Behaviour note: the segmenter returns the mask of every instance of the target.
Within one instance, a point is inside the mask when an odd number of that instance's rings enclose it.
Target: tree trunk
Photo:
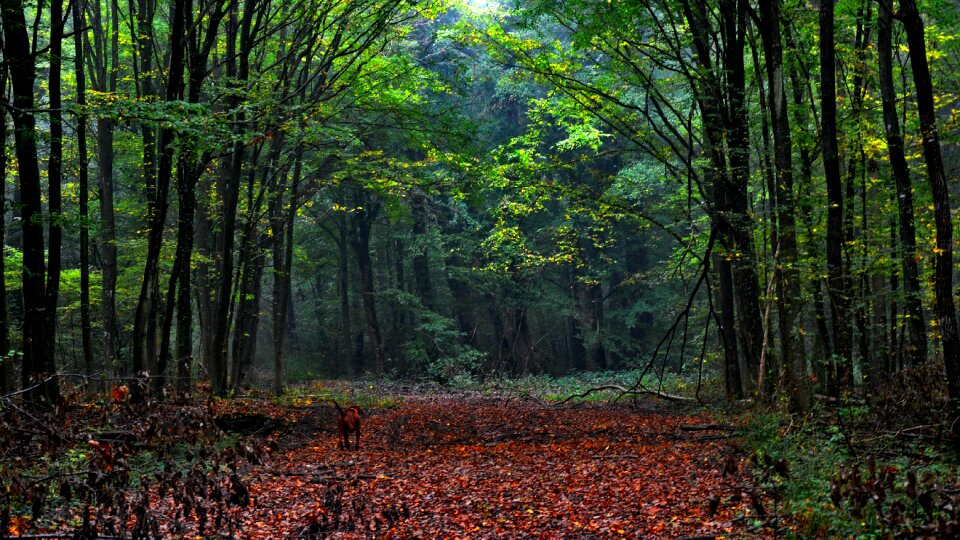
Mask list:
[[[4,39],[4,56],[9,65],[13,91],[13,106],[11,112],[15,134],[15,147],[18,169],[23,237],[23,269],[22,292],[24,310],[23,331],[22,388],[33,388],[27,394],[28,401],[51,404],[60,396],[57,378],[48,377],[56,372],[52,345],[56,340],[56,328],[49,326],[48,302],[45,287],[46,269],[41,188],[37,144],[36,120],[34,114],[34,86],[36,74],[35,58],[31,53],[22,0],[0,0]]]
[[[933,200],[936,235],[934,286],[939,331],[941,338],[948,393],[954,414],[960,414],[960,336],[957,329],[956,310],[953,297],[953,260],[952,221],[948,188],[940,148],[931,76],[927,62],[923,23],[914,0],[901,0],[899,15],[905,27],[910,54],[925,161]],[[954,422],[954,430],[960,430],[960,423]]]
[[[715,308],[721,343],[724,354],[724,373],[726,394],[727,400],[741,400],[744,396],[737,349],[736,324],[734,314],[734,296],[731,263],[723,257],[714,254],[715,265],[719,279],[718,298],[718,304]]]
[[[828,198],[827,253],[828,294],[830,298],[834,340],[834,356],[838,364],[831,394],[838,396],[844,388],[852,388],[853,382],[849,309],[850,299],[849,288],[849,278],[846,272],[843,257],[844,225],[844,197],[840,172],[839,153],[837,141],[836,72],[834,36],[834,0],[823,0],[820,7],[820,55],[822,119],[821,124],[821,140]]]
[[[416,193],[411,198],[411,209],[413,216],[414,256],[412,261],[414,278],[417,289],[417,293],[423,306],[429,310],[434,310],[433,290],[430,272],[429,249],[430,241],[427,237],[428,200],[426,196],[421,193]]]
[[[89,238],[88,204],[89,198],[88,173],[88,155],[86,142],[87,130],[87,117],[84,112],[86,85],[84,59],[85,55],[83,37],[84,18],[79,1],[73,1],[72,6],[72,15],[74,34],[74,66],[76,90],[77,95],[76,100],[77,108],[81,111],[78,115],[76,133],[78,148],[78,177],[80,224],[80,291],[81,335],[84,367],[87,375],[93,374],[95,370],[93,345],[91,331]]]
[[[50,366],[49,373],[57,371],[54,364],[58,307],[62,261],[62,226],[63,220],[62,201],[63,124],[61,87],[62,73],[63,7],[61,0],[52,0],[50,4],[50,16],[51,20],[48,89],[50,112],[50,140],[48,166],[48,212],[49,220],[48,231],[46,301],[46,327],[50,334],[46,339]]]
[[[715,75],[712,54],[710,21],[703,4],[684,0],[683,5],[684,14],[692,30],[696,64],[702,75],[697,101],[702,115],[705,145],[710,154],[711,178],[715,184],[711,209],[715,227],[719,227],[719,238],[732,260],[733,291],[742,389],[751,394],[756,388],[763,337],[763,322],[760,314],[756,259],[747,187],[749,180],[749,141],[746,120],[741,113],[744,99],[738,73],[729,84],[722,84]],[[721,68],[742,71],[744,41],[741,29],[735,28],[743,23],[744,4],[727,0],[724,11],[735,16],[725,21],[724,32],[730,33],[730,24],[734,24],[734,35],[725,41],[724,60],[734,65]]]
[[[0,180],[0,191],[3,195],[0,199],[0,250],[4,251],[0,253],[0,394],[4,395],[12,391],[15,386],[13,365],[12,360],[8,355],[10,349],[9,334],[9,321],[7,299],[7,283],[5,277],[6,266],[5,262],[6,232],[6,220],[7,202],[5,197],[6,191],[6,174],[8,162],[6,146],[7,138],[7,123],[6,110],[1,110],[0,115],[0,171],[4,171],[4,175]],[[5,66],[0,66],[0,102],[8,103],[6,92],[7,84],[7,70]]]
[[[347,372],[352,374],[355,370],[361,373],[363,368],[362,357],[362,349],[359,355],[354,349],[354,342],[350,306],[348,227],[346,212],[340,212],[335,216],[338,232],[338,290],[340,317],[340,333],[338,350],[343,358],[349,359],[346,363]]]
[[[603,296],[600,284],[592,283],[585,285],[580,284],[577,288],[578,298],[578,310],[583,320],[580,330],[586,346],[586,365],[589,370],[607,370],[606,352],[603,344],[601,332],[603,324]]]
[[[100,254],[102,277],[101,309],[102,339],[101,368],[105,376],[113,373],[119,365],[119,353],[118,349],[119,331],[116,309],[116,295],[118,271],[114,198],[114,150],[113,145],[115,124],[112,118],[103,117],[97,120],[98,168],[98,180],[100,192]],[[106,52],[106,35],[100,14],[100,3],[94,3],[94,39],[101,39],[101,46],[90,49],[104,51],[98,63],[94,78],[98,91],[116,93],[119,74],[119,13],[118,0],[111,0],[109,58],[105,58]]]
[[[244,265],[233,341],[233,361],[231,379],[231,385],[235,393],[241,389],[246,378],[253,368],[255,358],[260,318],[259,314],[262,292],[262,280],[264,269],[264,257],[260,245],[264,240],[258,242],[251,240],[251,247],[246,250],[247,256],[241,259]]]
[[[796,193],[809,193],[813,185],[811,143],[807,142],[814,139],[806,126],[810,123],[806,112],[810,109],[804,107],[804,99],[809,88],[807,66],[798,62],[791,62],[789,71],[794,109],[794,125],[798,131],[798,137],[794,138],[793,145],[798,146],[799,168],[799,186]],[[825,369],[832,355],[832,347],[830,334],[827,322],[820,266],[818,261],[822,258],[814,242],[808,242],[804,247],[805,258],[813,262],[813,270],[808,272],[809,286],[813,292],[814,335],[811,362],[815,372],[826,373]],[[813,197],[799,197],[796,202],[797,214],[807,233],[808,238],[813,236]],[[783,33],[790,50],[798,50],[788,25]]]
[[[584,337],[584,331],[578,317],[579,307],[582,294],[581,290],[582,286],[578,281],[575,275],[575,271],[571,269],[567,271],[570,281],[572,313],[566,317],[567,321],[568,361],[568,366],[573,370],[582,372],[587,370],[587,352]]]
[[[143,179],[147,194],[148,246],[140,292],[134,317],[132,370],[136,376],[156,369],[156,343],[150,341],[157,331],[151,326],[156,319],[158,284],[157,275],[166,205],[166,193],[160,201],[157,183],[156,142],[155,130],[146,124],[141,124]],[[153,25],[155,6],[155,0],[138,0],[136,13],[137,29],[134,39],[136,53],[136,76],[138,84],[138,98],[150,99],[156,95],[153,77],[153,54],[154,50]],[[139,386],[134,386],[131,399],[135,401],[142,399]]]
[[[353,231],[351,242],[359,272],[362,302],[367,329],[367,337],[369,341],[373,360],[373,370],[378,375],[384,373],[385,365],[379,324],[377,319],[373,268],[370,253],[370,236],[372,225],[380,209],[380,203],[367,199],[365,203],[358,197],[357,209],[352,213]]]
[[[283,393],[286,382],[286,366],[285,343],[291,275],[294,231],[294,221],[297,209],[296,187],[299,183],[301,172],[301,160],[297,160],[293,180],[289,189],[289,205],[284,209],[282,192],[277,194],[277,201],[274,216],[274,245],[273,250],[274,276],[273,304],[274,372],[274,393],[279,396]]]
[[[798,322],[798,307],[801,294],[798,266],[792,156],[793,146],[790,130],[789,115],[784,81],[780,5],[778,0],[764,0],[760,2],[761,22],[761,35],[765,52],[771,119],[774,138],[776,177],[777,220],[779,225],[778,245],[773,249],[780,252],[780,260],[776,262],[777,270],[779,305],[779,327],[782,368],[782,385],[788,393],[791,409],[802,412],[809,408],[809,392],[806,386],[804,349]],[[734,111],[734,116],[747,117],[744,109],[743,115]]]
[[[206,201],[198,206],[195,230],[195,240],[196,248],[201,255],[195,273],[198,320],[200,328],[199,339],[200,362],[207,378],[209,375],[214,356],[213,349],[213,336],[216,324],[214,318],[215,309],[213,268],[216,264],[214,257],[216,256],[212,227],[213,221],[212,210],[209,203],[213,189],[213,181],[211,177],[205,175],[198,184],[198,201]]]
[[[919,365],[927,360],[927,344],[916,254],[916,238],[914,218],[913,191],[909,168],[905,155],[903,139],[897,111],[893,74],[892,15],[888,9],[881,7],[878,14],[878,71],[883,110],[884,125],[891,170],[895,181],[897,197],[900,264],[903,277],[904,304],[903,309],[907,327],[907,339],[903,346],[903,353],[910,365]]]
[[[512,341],[511,346],[511,355],[513,362],[514,372],[522,377],[530,374],[533,346],[530,334],[528,319],[528,311],[526,306],[520,306],[513,309],[511,336]]]
[[[237,141],[234,145],[229,166],[222,187],[223,212],[221,228],[217,249],[220,259],[213,325],[211,352],[212,356],[207,365],[214,393],[221,395],[227,390],[227,337],[229,333],[232,280],[234,270],[233,253],[239,191],[245,153],[243,141]],[[244,0],[242,16],[237,27],[235,11],[231,13],[227,43],[229,61],[227,65],[228,75],[237,79],[239,85],[243,85],[249,76],[249,56],[252,50],[251,22],[256,10],[255,0]],[[239,97],[231,97],[230,109],[235,112],[235,122],[240,130],[247,119],[240,106]],[[238,34],[240,41],[238,50],[234,50]],[[234,56],[239,60],[235,64]]]

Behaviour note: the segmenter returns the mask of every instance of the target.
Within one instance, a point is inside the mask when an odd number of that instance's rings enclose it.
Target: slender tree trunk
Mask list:
[[[567,316],[568,322],[568,333],[567,331],[569,364],[570,368],[577,371],[587,371],[587,352],[584,337],[584,332],[577,315],[580,310],[579,308],[583,294],[581,293],[582,286],[577,279],[574,270],[568,270],[571,293],[572,314]]]
[[[338,349],[344,358],[351,359],[345,364],[349,374],[355,370],[362,373],[362,352],[358,356],[354,350],[354,342],[350,306],[348,229],[347,216],[343,211],[335,216],[338,232],[338,291],[340,315],[340,345]]]
[[[577,290],[578,296],[578,309],[583,321],[580,331],[586,346],[587,358],[587,368],[593,370],[598,369],[603,370],[607,368],[606,352],[603,343],[601,333],[603,322],[602,289],[599,284],[578,285]]]
[[[532,339],[531,341],[528,319],[528,311],[526,306],[518,306],[513,309],[512,326],[511,336],[512,340],[511,347],[511,355],[513,360],[515,372],[521,376],[529,375],[530,371],[533,348]]]
[[[4,172],[3,177],[0,177],[0,251],[0,305],[0,394],[6,394],[13,390],[15,385],[12,359],[7,356],[10,350],[9,333],[9,318],[7,300],[7,283],[5,277],[6,266],[5,262],[6,232],[6,215],[7,209],[6,190],[7,186],[6,175],[8,162],[6,145],[7,141],[7,119],[5,110],[0,110],[0,171]],[[5,66],[0,66],[0,102],[7,103],[7,70]]]
[[[222,190],[223,212],[220,235],[217,249],[220,259],[213,325],[214,331],[211,346],[212,357],[208,363],[213,391],[217,394],[223,394],[227,387],[227,339],[229,332],[231,294],[234,265],[233,257],[238,198],[245,154],[243,142],[237,141],[234,146],[230,164]],[[249,76],[249,56],[252,51],[251,23],[256,8],[254,0],[244,0],[243,13],[238,26],[234,14],[231,14],[231,21],[228,25],[228,56],[232,57],[228,65],[228,75],[236,77],[239,85],[243,85]],[[235,122],[237,126],[243,126],[246,120],[245,114],[239,107],[239,97],[231,99],[231,110],[235,112]],[[233,55],[229,52],[234,49],[237,34],[240,42],[237,52],[238,62],[234,67]]]
[[[820,11],[821,104],[822,108],[821,139],[828,197],[827,254],[828,292],[831,305],[831,318],[833,326],[835,360],[838,364],[832,394],[839,395],[844,388],[852,388],[853,382],[849,309],[850,300],[849,281],[843,259],[844,221],[844,197],[840,172],[839,153],[837,141],[836,70],[834,35],[834,0],[822,0]]]
[[[731,263],[723,257],[714,254],[715,265],[719,279],[718,298],[718,305],[715,309],[721,342],[724,353],[724,368],[726,395],[727,399],[732,401],[744,398],[739,362],[735,361],[738,357],[736,332],[735,327],[733,284]]]
[[[854,220],[854,202],[856,198],[856,180],[861,179],[860,237],[859,248],[860,267],[857,273],[857,295],[860,301],[855,304],[854,317],[857,328],[857,340],[862,371],[869,381],[870,369],[872,362],[870,347],[870,330],[868,326],[868,305],[870,301],[870,282],[867,270],[868,258],[871,251],[867,234],[867,216],[865,172],[866,158],[859,130],[853,130],[854,134],[845,146],[850,148],[847,171],[847,201],[849,205],[845,218],[845,242],[851,246],[855,245],[857,232]],[[860,123],[866,89],[865,78],[865,60],[866,50],[871,41],[869,31],[862,21],[871,19],[871,11],[872,2],[864,0],[858,12],[856,27],[854,35],[854,61],[851,91],[851,111],[850,120],[855,126]],[[852,275],[854,266],[849,259],[846,265]],[[853,256],[848,250],[848,258]]]
[[[774,138],[776,177],[777,218],[779,226],[779,244],[780,260],[776,262],[778,269],[779,323],[782,369],[781,381],[788,393],[791,408],[796,411],[806,411],[809,407],[809,392],[806,386],[804,348],[798,325],[800,290],[800,278],[798,270],[798,250],[796,236],[795,203],[793,185],[792,141],[783,68],[783,51],[779,0],[764,0],[760,2],[761,22],[761,35],[764,46],[770,106],[771,122]]]
[[[953,297],[953,237],[949,194],[940,147],[934,103],[932,81],[927,61],[923,22],[914,0],[901,0],[899,15],[906,31],[914,82],[924,155],[933,200],[936,235],[934,286],[939,331],[941,338],[948,393],[954,414],[960,414],[960,335],[957,328],[956,310]],[[960,422],[953,422],[954,430],[960,430]]]
[[[153,195],[148,198],[148,245],[143,280],[135,317],[134,336],[134,356],[135,370],[138,374],[145,369],[155,376],[154,383],[157,388],[162,387],[167,376],[167,358],[157,350],[158,345],[164,350],[168,350],[168,343],[159,344],[160,339],[169,335],[168,324],[162,320],[159,290],[159,264],[169,201],[169,191],[173,169],[175,132],[171,128],[165,127],[160,130],[157,146],[158,153],[156,166],[148,160],[146,147],[151,147],[150,156],[152,160],[153,133],[144,132],[144,167],[146,176],[153,175],[153,189],[148,191]],[[165,96],[168,103],[182,98],[184,88],[186,11],[191,9],[189,0],[176,0],[173,5],[170,36],[170,61]],[[159,335],[161,325],[165,326],[163,334]]]
[[[151,341],[151,337],[155,337],[156,330],[151,327],[156,318],[158,284],[157,279],[157,268],[162,240],[162,230],[161,209],[166,210],[166,200],[160,201],[157,188],[156,139],[155,129],[143,123],[140,128],[142,141],[142,168],[147,197],[148,246],[141,288],[134,317],[133,343],[133,370],[136,375],[156,369],[156,343]],[[154,50],[153,27],[155,0],[138,0],[136,13],[137,31],[134,37],[139,98],[153,98],[156,94],[154,83]],[[142,399],[138,386],[134,386],[132,398],[135,402]]]
[[[24,306],[22,388],[33,388],[26,396],[31,402],[51,404],[59,397],[58,379],[48,377],[56,371],[52,345],[56,340],[56,329],[48,326],[51,319],[48,313],[49,304],[45,289],[46,268],[41,187],[38,157],[36,123],[34,112],[34,86],[36,74],[35,58],[31,53],[22,0],[0,0],[4,39],[4,57],[10,69],[13,92],[13,106],[11,113],[13,120],[20,195],[23,248],[23,269],[22,292]]]
[[[297,209],[296,187],[299,183],[301,172],[301,161],[298,158],[289,192],[289,205],[284,209],[282,192],[277,194],[278,199],[274,215],[274,246],[273,250],[274,268],[273,318],[274,356],[274,391],[276,395],[282,395],[286,382],[286,363],[285,344],[291,274],[294,231],[294,220]]]
[[[809,123],[803,104],[809,84],[804,82],[807,78],[807,66],[798,62],[790,62],[788,72],[791,83],[791,92],[794,108],[794,125],[797,130],[797,137],[793,138],[793,145],[798,146],[799,168],[799,186],[796,193],[809,193],[813,186],[811,146],[813,138],[806,127]],[[814,242],[808,242],[804,247],[805,258],[813,262],[814,268],[813,272],[808,272],[809,286],[813,290],[814,343],[811,360],[814,371],[824,376],[833,353],[830,332],[828,327],[820,267],[818,262],[821,256]],[[796,202],[797,214],[807,233],[808,238],[813,237],[813,198],[808,196],[798,198]],[[791,50],[798,50],[788,24],[783,32],[787,45]]]
[[[114,158],[114,123],[111,118],[103,117],[97,120],[98,169],[100,220],[100,234],[99,238],[102,279],[101,307],[102,325],[101,341],[102,345],[101,359],[102,365],[98,367],[107,374],[112,373],[119,360],[117,347],[118,331],[115,297],[118,272],[113,180]],[[94,82],[98,91],[116,93],[119,68],[119,17],[117,0],[111,0],[110,59],[100,57]],[[100,15],[100,3],[93,3],[94,26],[99,29],[93,38],[103,40],[100,50],[106,49],[105,34]]]
[[[177,330],[175,338],[176,388],[182,394],[187,394],[191,387],[191,370],[193,362],[193,320],[191,298],[191,262],[194,238],[195,196],[196,176],[186,172],[190,177],[178,192],[180,205],[178,229],[183,232],[178,234],[177,257],[181,259],[183,265],[180,269],[176,304],[177,312]]]
[[[168,285],[160,342],[161,346],[160,350],[157,376],[154,380],[156,390],[160,389],[172,372],[176,378],[176,389],[182,393],[187,392],[190,386],[190,370],[192,363],[192,312],[190,300],[191,264],[194,243],[195,191],[196,184],[202,169],[196,170],[182,160],[177,170],[178,199],[178,231],[174,262]],[[170,366],[170,340],[176,308],[176,315],[177,330],[172,358],[175,362]]]
[[[720,241],[732,258],[733,289],[740,368],[743,392],[751,393],[756,390],[761,352],[763,345],[763,323],[760,313],[756,254],[753,238],[753,220],[751,216],[747,189],[749,180],[749,140],[746,121],[742,114],[744,97],[739,79],[742,68],[744,41],[743,30],[735,28],[743,22],[745,4],[727,0],[723,12],[734,17],[724,22],[723,32],[730,33],[730,24],[734,24],[734,35],[728,37],[721,57],[732,66],[723,65],[721,69],[734,69],[733,79],[724,84],[715,76],[710,21],[704,4],[683,0],[683,12],[692,30],[696,64],[703,77],[699,82],[697,99],[704,125],[705,145],[710,153],[711,177],[715,181],[713,208],[715,226],[720,228]]]
[[[256,351],[260,317],[259,313],[262,293],[262,280],[264,269],[264,256],[259,246],[266,240],[262,238],[260,242],[250,241],[254,246],[247,250],[248,255],[243,259],[244,263],[239,302],[233,341],[233,362],[231,380],[231,384],[235,393],[241,389],[246,378],[253,368]]]
[[[50,53],[48,87],[50,110],[50,140],[48,166],[48,213],[49,217],[48,234],[46,289],[46,328],[50,333],[45,342],[45,347],[50,349],[44,354],[48,358],[49,366],[48,374],[56,371],[53,360],[55,356],[57,318],[62,260],[62,176],[63,148],[63,125],[61,85],[62,74],[63,6],[61,0],[52,0],[50,6],[51,27],[50,32]]]
[[[888,348],[890,353],[885,362],[885,371],[889,374],[901,369],[902,360],[904,356],[903,343],[900,338],[901,326],[898,322],[899,310],[898,300],[899,278],[897,269],[895,268],[890,271],[889,284],[891,301],[888,320],[889,328],[888,333],[889,343]],[[900,231],[896,217],[890,223],[890,249],[893,256],[897,256],[898,250],[903,249],[902,245],[898,245],[898,235]]]
[[[450,250],[444,260],[446,279],[448,287],[453,298],[454,311],[462,343],[466,345],[472,345],[476,343],[477,337],[477,323],[474,314],[474,307],[476,302],[469,284],[459,276],[459,269],[468,265],[458,250]],[[456,235],[466,233],[459,224],[453,223],[453,216],[449,211],[445,211],[443,215],[447,234]],[[569,280],[573,281],[574,277],[568,276]]]
[[[904,304],[904,317],[907,327],[907,339],[902,350],[909,364],[918,365],[924,362],[927,356],[927,344],[916,254],[916,238],[912,192],[913,188],[908,164],[905,157],[904,145],[897,110],[893,74],[892,15],[888,9],[881,7],[878,11],[878,71],[883,110],[884,125],[891,168],[896,186],[897,197],[900,265],[903,276]]]
[[[361,203],[356,206],[363,207],[352,213],[353,231],[351,242],[359,272],[362,302],[367,328],[367,336],[370,344],[373,361],[373,369],[375,373],[380,374],[384,372],[385,365],[379,324],[377,318],[373,267],[370,255],[370,234],[373,222],[379,212],[380,203],[368,199],[365,204]]]
[[[80,227],[80,298],[82,350],[86,374],[93,374],[95,369],[91,326],[89,241],[88,206],[89,195],[88,180],[89,176],[88,165],[88,155],[86,142],[87,130],[87,116],[83,111],[85,104],[86,82],[84,64],[84,43],[83,36],[84,18],[80,0],[73,0],[72,5],[72,15],[74,34],[74,66],[76,90],[76,103],[81,112],[78,114],[76,133],[78,149],[78,170]]]
[[[214,319],[215,305],[214,299],[213,272],[215,249],[212,229],[213,217],[209,203],[213,189],[213,180],[208,176],[204,176],[198,186],[198,201],[204,201],[197,207],[197,216],[195,228],[195,243],[198,251],[201,255],[195,272],[198,319],[200,330],[200,343],[199,348],[202,366],[207,377],[209,377],[213,355],[213,338],[215,323]]]

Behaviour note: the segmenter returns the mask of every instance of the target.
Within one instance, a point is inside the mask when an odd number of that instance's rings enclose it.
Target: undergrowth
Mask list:
[[[869,402],[851,398],[839,403],[828,398],[818,400],[811,413],[802,417],[767,410],[747,412],[742,418],[746,447],[752,454],[755,478],[777,510],[770,522],[787,538],[960,538],[960,465],[949,432],[950,424],[937,372],[925,367],[908,370],[871,392]],[[774,466],[788,472],[784,475],[771,473]]]
[[[358,381],[352,383],[333,381],[318,381],[314,380],[292,387],[281,396],[274,398],[278,405],[307,406],[315,404],[324,404],[331,405],[334,400],[342,406],[347,405],[355,405],[365,409],[377,409],[392,408],[399,404],[401,398],[394,394],[393,390],[378,382]]]
[[[649,372],[645,374],[640,370],[627,370],[625,371],[609,371],[587,372],[558,377],[544,374],[521,377],[492,377],[482,382],[470,381],[460,385],[457,389],[483,392],[489,394],[501,393],[524,398],[533,398],[550,402],[562,401],[568,398],[573,402],[604,402],[625,397],[619,388],[611,388],[594,391],[582,396],[589,390],[606,386],[617,387],[629,390],[634,389],[638,379],[643,375],[642,383],[638,388],[686,397],[695,398],[698,387],[697,373],[679,375],[671,372],[659,374]],[[708,401],[717,399],[719,385],[714,377],[705,377],[699,382],[700,398]]]

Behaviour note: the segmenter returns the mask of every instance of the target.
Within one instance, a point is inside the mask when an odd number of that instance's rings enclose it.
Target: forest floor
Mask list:
[[[646,401],[638,408],[605,405],[549,406],[534,402],[471,398],[462,395],[406,396],[398,407],[372,411],[364,420],[360,451],[338,450],[334,409],[317,412],[319,423],[312,440],[278,452],[248,473],[251,503],[237,523],[244,537],[279,538],[284,536],[426,538],[697,538],[764,536],[747,530],[754,523],[749,473],[737,465],[742,456],[730,442],[728,432],[703,413],[682,412]]]
[[[46,450],[61,455],[54,466],[50,458],[31,461],[18,480],[16,469],[0,469],[8,495],[2,518],[7,533],[84,532],[79,538],[136,537],[183,538],[214,537],[261,538],[754,538],[773,536],[769,529],[759,528],[764,501],[754,486],[733,432],[702,411],[650,401],[627,404],[581,403],[563,406],[470,394],[411,394],[366,408],[359,451],[338,449],[335,408],[325,397],[307,395],[285,403],[265,398],[177,406],[155,404],[152,409],[136,410],[115,404],[82,407],[52,425],[68,426]],[[220,425],[257,434],[233,435],[209,429],[211,417]],[[100,431],[93,434],[84,422],[100,422]],[[7,425],[18,425],[7,410]]]

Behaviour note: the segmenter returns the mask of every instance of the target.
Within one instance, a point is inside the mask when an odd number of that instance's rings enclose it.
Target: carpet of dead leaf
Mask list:
[[[762,531],[750,530],[754,516],[744,493],[750,483],[729,440],[711,431],[688,431],[681,427],[711,423],[708,416],[648,407],[585,405],[561,408],[530,402],[444,398],[408,399],[394,409],[371,411],[364,421],[360,451],[338,450],[334,412],[317,409],[316,429],[309,443],[275,450],[268,460],[248,471],[249,507],[237,510],[238,528],[246,538],[323,537],[348,538],[737,538],[765,536]]]

